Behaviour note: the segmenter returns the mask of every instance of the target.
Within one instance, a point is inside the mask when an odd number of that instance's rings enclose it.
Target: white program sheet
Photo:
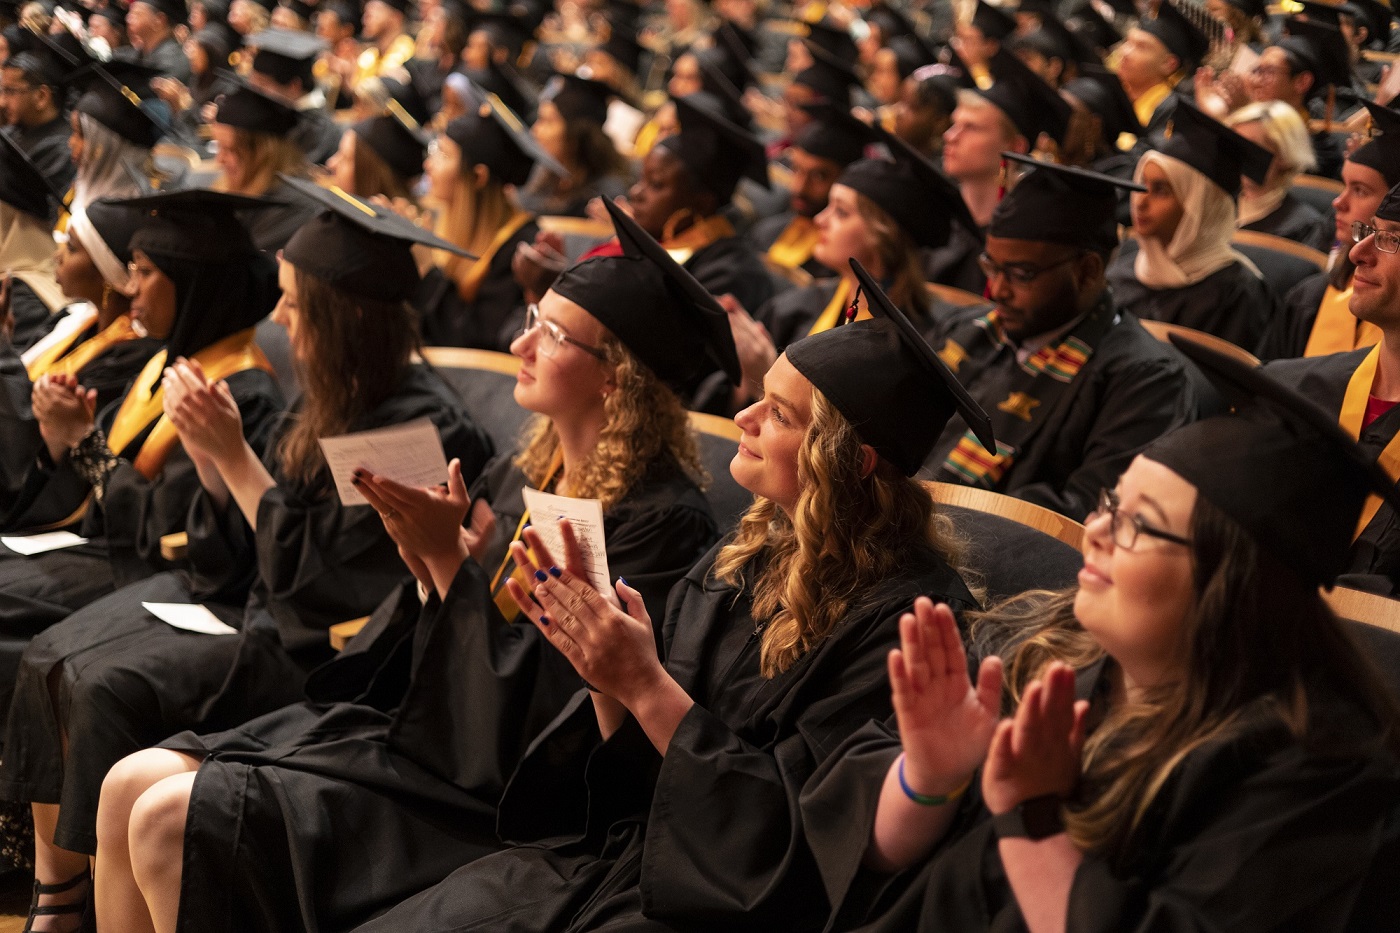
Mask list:
[[[205,606],[198,604],[161,603],[143,601],[141,606],[161,620],[174,627],[184,630],[203,634],[220,635],[238,634],[238,630],[228,625],[219,619]]]
[[[10,536],[0,537],[0,544],[17,554],[29,556],[88,543],[88,539],[67,531],[57,531],[25,536]]]
[[[591,584],[602,593],[608,593],[612,590],[605,548],[601,502],[597,499],[573,498],[551,494],[526,487],[522,491],[526,507],[530,514],[531,525],[557,560],[563,560],[563,542],[558,523],[559,518],[568,518],[583,555],[585,575]]]
[[[323,439],[319,441],[342,502],[346,506],[367,504],[367,500],[352,483],[355,470],[361,468],[406,485],[427,487],[446,482],[448,475],[446,459],[438,431],[429,419],[423,418],[400,425]]]

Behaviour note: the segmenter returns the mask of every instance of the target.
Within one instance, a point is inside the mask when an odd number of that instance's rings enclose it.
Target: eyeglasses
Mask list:
[[[979,255],[978,260],[979,268],[989,281],[1000,275],[1005,277],[1013,285],[1029,285],[1046,272],[1069,263],[1079,258],[1082,253],[1076,253],[1057,262],[1041,267],[1028,264],[1014,263],[1003,265],[997,263],[984,252]]]
[[[1374,245],[1378,251],[1392,254],[1400,252],[1400,233],[1389,231],[1379,230],[1371,225],[1358,221],[1351,224],[1351,232],[1354,243],[1358,243],[1370,236],[1375,236]]]
[[[542,318],[537,304],[532,303],[527,306],[524,326],[517,336],[523,336],[534,331],[538,328],[540,332],[538,348],[540,353],[547,357],[554,357],[561,346],[567,344],[574,346],[603,362],[608,362],[607,356],[602,350],[571,337],[556,324]]]
[[[1120,511],[1120,501],[1116,492],[1105,488],[1101,490],[1096,508],[1090,519],[1099,514],[1108,514],[1110,522],[1110,534],[1115,545],[1125,550],[1132,550],[1140,535],[1146,535],[1184,546],[1189,546],[1193,543],[1192,539],[1180,536],[1149,525],[1138,515],[1128,515]]]

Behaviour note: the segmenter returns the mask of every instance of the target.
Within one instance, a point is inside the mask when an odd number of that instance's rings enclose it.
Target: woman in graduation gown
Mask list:
[[[172,566],[161,554],[161,537],[185,530],[189,508],[199,486],[196,466],[163,408],[162,373],[168,360],[195,359],[210,377],[224,381],[240,413],[245,437],[255,450],[261,450],[283,404],[268,362],[254,342],[254,326],[275,305],[275,269],[255,252],[235,214],[258,209],[258,201],[212,192],[189,190],[117,202],[142,218],[131,241],[134,315],[149,337],[164,340],[166,349],[152,356],[121,399],[94,415],[95,397],[86,387],[69,385],[54,401],[44,432],[45,447],[29,471],[21,497],[67,497],[73,515],[64,525],[89,540],[80,546],[25,557],[0,549],[0,707],[8,711],[13,669],[31,636],[105,594]]]
[[[501,351],[509,349],[526,300],[510,268],[518,244],[532,242],[539,231],[532,214],[517,202],[512,187],[525,184],[535,164],[559,168],[522,126],[519,118],[496,100],[472,102],[467,114],[450,122],[431,148],[424,169],[429,181],[429,200],[440,206],[436,229],[442,238],[471,253],[475,259],[447,255],[426,271],[414,302],[420,313],[424,341],[429,345],[470,347]]]
[[[582,261],[561,276],[512,348],[522,361],[514,397],[537,415],[519,450],[497,458],[471,490],[470,531],[461,533],[469,499],[459,478],[448,493],[409,489],[374,477],[361,484],[428,592],[424,608],[396,630],[378,609],[361,637],[402,642],[413,654],[410,685],[392,685],[386,663],[355,702],[297,704],[217,736],[179,735],[116,766],[104,787],[99,823],[98,877],[125,880],[110,892],[100,880],[98,914],[103,923],[136,923],[149,901],[172,926],[177,898],[182,928],[213,931],[343,929],[442,879],[461,864],[497,848],[494,807],[520,754],[580,686],[578,675],[515,608],[503,580],[526,575],[507,551],[508,542],[533,538],[521,489],[527,486],[601,500],[608,569],[633,581],[645,598],[658,602],[718,538],[713,519],[698,486],[703,479],[694,435],[673,386],[703,364],[735,366],[725,315],[693,284],[630,248],[627,255]],[[139,823],[158,813],[177,813],[189,829],[156,846]],[[179,867],[184,846],[183,870],[156,877],[145,870],[159,858]]]
[[[423,136],[396,113],[391,112],[360,121],[349,127],[341,137],[339,145],[326,164],[334,184],[349,193],[365,198],[381,195],[391,199],[411,197],[416,179],[422,174],[426,147]]]
[[[559,74],[550,79],[540,97],[538,111],[531,132],[534,138],[566,171],[561,176],[548,169],[537,168],[529,182],[519,193],[521,206],[535,214],[585,217],[588,204],[595,196],[610,200],[626,194],[629,186],[629,166],[603,129],[614,92],[607,84],[569,74]]]
[[[1219,337],[1256,354],[1278,315],[1278,301],[1254,265],[1230,246],[1242,173],[1262,184],[1272,158],[1268,152],[1186,103],[1178,103],[1171,139],[1142,155],[1133,178],[1149,190],[1130,196],[1136,249],[1124,248],[1107,272],[1115,301],[1140,318],[1187,326]]]
[[[592,688],[578,693],[522,759],[500,803],[500,831],[517,845],[466,866],[435,887],[359,928],[364,931],[646,929],[809,929],[826,911],[796,808],[802,783],[846,735],[889,709],[883,669],[900,613],[914,596],[927,593],[967,609],[974,600],[956,570],[948,528],[914,475],[945,421],[959,410],[991,445],[985,417],[869,277],[860,273],[880,316],[809,337],[791,346],[765,377],[766,398],[735,418],[745,433],[730,471],[757,498],[736,532],[710,552],[671,594],[663,625],[665,664],[655,654],[650,606],[623,580],[616,584],[617,603],[566,569],[539,570],[531,594],[512,584],[518,602],[544,606],[534,622]]]
[[[828,893],[842,907],[833,929],[1094,931],[1199,930],[1371,930],[1389,925],[1400,849],[1400,710],[1321,593],[1345,566],[1351,535],[1368,493],[1395,497],[1394,487],[1319,408],[1250,368],[1184,341],[1179,346],[1209,373],[1239,413],[1190,424],[1157,442],[1135,460],[1087,524],[1079,591],[1011,629],[1003,653],[1015,714],[998,722],[1003,662],[985,658],[974,689],[952,615],[923,601],[904,622],[902,650],[890,660],[896,717],[856,735],[808,785],[801,802]]]
[[[1292,194],[1290,189],[1298,174],[1314,170],[1316,163],[1306,125],[1296,109],[1280,101],[1253,103],[1231,114],[1226,121],[1231,128],[1270,152],[1273,159],[1264,183],[1260,186],[1248,178],[1243,178],[1237,221],[1238,228],[1279,236],[1325,252],[1334,244],[1335,233],[1328,221],[1315,209]]]
[[[160,349],[160,341],[139,333],[130,312],[128,246],[138,219],[133,212],[101,200],[73,213],[60,251],[57,278],[64,293],[76,299],[51,332],[21,357],[10,347],[0,348],[0,509],[0,528],[10,531],[47,526],[69,517],[76,506],[72,495],[41,496],[20,500],[30,468],[45,443],[32,403],[38,384],[41,397],[49,392],[48,382],[68,383],[69,379],[95,392],[95,409],[102,410],[121,397],[151,356]],[[39,399],[41,411],[50,398]]]
[[[474,480],[490,455],[490,443],[439,374],[410,358],[417,343],[406,299],[418,278],[409,243],[445,244],[394,214],[295,180],[289,184],[323,211],[289,241],[280,266],[281,299],[274,319],[288,328],[302,384],[309,387],[295,411],[285,416],[261,457],[245,442],[234,401],[196,366],[181,359],[165,374],[166,408],[197,468],[202,488],[189,511],[190,574],[162,574],[119,591],[73,615],[32,643],[22,661],[0,774],[5,793],[34,804],[41,864],[54,869],[46,884],[80,874],[96,848],[96,812],[102,778],[117,760],[184,728],[226,728],[299,699],[305,670],[331,656],[327,627],[371,611],[407,571],[373,510],[342,505],[316,443],[324,437],[430,419],[464,478]],[[142,603],[202,603],[241,631],[235,638],[183,632],[146,612]]]
[[[6,134],[0,136],[0,188],[0,281],[0,320],[4,320],[11,345],[23,354],[52,327],[52,316],[66,305],[67,301],[54,277],[53,206],[61,202],[61,194],[53,190],[44,176]]]
[[[78,99],[70,116],[72,128],[69,145],[76,168],[69,210],[76,211],[101,198],[121,198],[139,196],[151,186],[141,181],[156,176],[151,150],[163,134],[165,128],[125,95],[142,93],[150,95],[149,78],[139,67],[119,62],[105,65],[94,63],[78,72],[74,80],[87,82],[87,88]]]

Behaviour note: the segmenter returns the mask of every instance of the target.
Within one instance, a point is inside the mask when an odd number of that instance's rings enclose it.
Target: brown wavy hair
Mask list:
[[[604,427],[594,448],[586,460],[574,468],[569,477],[569,496],[600,499],[605,512],[618,503],[647,476],[660,478],[680,472],[704,489],[710,480],[701,462],[698,443],[687,413],[676,394],[608,332],[597,343],[611,366],[616,387],[604,401]],[[515,463],[536,488],[545,485],[560,442],[552,419],[538,414],[527,423]]]
[[[278,441],[277,453],[282,471],[289,479],[310,485],[325,465],[317,439],[347,432],[356,421],[379,406],[397,389],[419,343],[415,314],[406,302],[381,301],[353,295],[293,266],[298,294],[296,311],[306,359],[297,359],[294,365],[303,391],[301,407],[291,426]]]
[[[928,298],[925,288],[925,280],[920,252],[909,236],[886,211],[865,195],[856,193],[857,210],[874,237],[876,251],[891,283],[886,292],[896,306],[923,318],[928,312]]]
[[[368,142],[356,134],[353,146],[352,166],[356,190],[352,193],[367,199],[377,195],[382,195],[391,199],[413,197],[411,189],[413,178],[400,176],[373,148]]]
[[[778,675],[826,638],[858,599],[864,597],[907,564],[911,551],[931,547],[956,569],[963,549],[950,520],[935,512],[933,501],[924,487],[881,458],[869,475],[863,476],[862,442],[855,429],[815,387],[812,391],[812,416],[798,453],[799,498],[791,520],[774,500],[758,497],[740,521],[735,537],[719,553],[713,572],[716,579],[733,586],[747,586],[742,571],[753,558],[765,558],[763,569],[751,584],[754,619],[764,626],[761,647],[761,671],[766,678]]]

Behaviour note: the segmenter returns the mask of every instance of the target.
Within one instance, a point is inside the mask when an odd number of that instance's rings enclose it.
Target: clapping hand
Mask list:
[[[1060,662],[1052,662],[1043,675],[1025,690],[1015,716],[999,723],[991,743],[982,779],[983,795],[990,812],[1000,814],[1029,799],[1047,795],[1070,796],[1079,778],[1088,702],[1075,700],[1075,674],[1071,668]]]
[[[74,377],[66,375],[40,376],[34,386],[31,396],[32,409],[38,424],[41,436],[53,461],[60,462],[72,447],[84,438],[95,424],[96,390],[84,389]]]
[[[171,366],[167,367],[162,377],[165,413],[179,432],[182,445],[192,460],[216,463],[226,462],[242,453],[245,444],[241,416],[237,403],[225,382],[210,383],[202,367],[197,361],[180,358]]]

